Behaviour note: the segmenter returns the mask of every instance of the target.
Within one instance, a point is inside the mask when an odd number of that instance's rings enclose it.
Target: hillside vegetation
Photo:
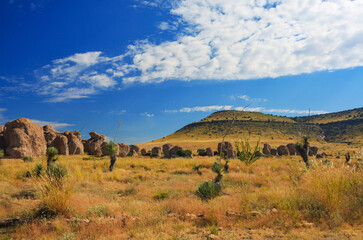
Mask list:
[[[213,113],[209,116],[197,122],[189,124],[172,134],[153,142],[163,142],[181,140],[196,141],[217,139],[221,140],[228,130],[228,139],[250,138],[253,139],[259,138],[264,141],[281,141],[294,140],[298,139],[303,135],[309,134],[313,140],[340,143],[359,144],[363,143],[363,108],[356,109],[333,113],[328,114],[316,115],[308,117],[298,117],[290,118],[255,112],[227,111],[221,111]]]

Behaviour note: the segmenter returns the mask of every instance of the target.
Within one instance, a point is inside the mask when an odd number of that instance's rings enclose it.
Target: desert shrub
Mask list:
[[[57,149],[53,147],[49,147],[49,149],[48,147],[46,151],[47,159],[47,167],[48,167],[52,164],[57,160],[56,156],[58,155],[58,151]]]
[[[4,149],[0,149],[0,158],[3,158],[5,155]]]
[[[259,156],[260,148],[259,143],[260,141],[257,142],[256,146],[252,147],[247,139],[243,140],[240,140],[239,144],[236,140],[235,145],[237,153],[237,158],[241,161],[248,165],[252,164],[260,158]]]
[[[67,182],[65,177],[68,171],[61,165],[56,163],[48,167],[45,175],[41,176],[35,181],[37,189],[39,193],[41,201],[41,209],[44,209],[45,212],[53,213],[57,215],[60,214],[64,215],[68,215],[69,213],[71,198],[73,194],[73,185],[68,180]]]
[[[216,197],[220,195],[221,191],[221,186],[212,181],[205,181],[199,185],[197,191],[196,190],[196,195],[202,200],[203,200],[207,201]]]
[[[348,167],[339,168],[322,166],[320,167],[316,167],[307,173],[305,184],[300,189],[300,196],[303,202],[302,208],[307,209],[306,216],[307,217],[314,221],[319,222],[325,221],[331,228],[341,225],[344,221],[353,224],[362,219],[363,213],[363,178],[362,171]]]
[[[205,149],[198,149],[197,152],[199,156],[207,156],[207,153]]]
[[[192,156],[192,152],[189,150],[178,149],[177,152],[177,153],[176,157],[191,158]]]
[[[38,177],[42,175],[44,169],[42,164],[38,163],[37,163],[34,168],[32,172],[32,176],[34,177]]]
[[[25,162],[33,162],[33,157],[29,156],[25,156],[21,159]]]
[[[196,164],[193,168],[194,172],[195,171],[200,175],[202,175],[202,172],[199,170],[204,167],[203,165],[199,164],[197,166]]]
[[[87,216],[92,217],[92,216],[101,217],[105,217],[110,216],[109,208],[107,206],[101,205],[96,205],[96,206],[89,208],[87,212]]]
[[[169,197],[169,193],[159,193],[155,194],[152,196],[154,200],[163,200],[168,198]]]

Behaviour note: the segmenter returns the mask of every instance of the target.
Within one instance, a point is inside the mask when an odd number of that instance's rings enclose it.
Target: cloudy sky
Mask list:
[[[317,114],[363,107],[363,0],[308,0],[304,1],[256,0],[77,0],[1,0],[0,6],[0,124],[21,117],[27,117],[42,125],[51,124],[60,131],[71,130],[82,130],[83,137],[87,138],[87,132],[96,131],[113,138],[119,122],[123,121],[118,134],[119,141],[130,143],[139,143],[162,137],[171,133],[187,124],[201,119],[216,111],[233,109],[240,110],[250,104],[248,110],[286,116],[307,116],[309,107],[312,114]]]

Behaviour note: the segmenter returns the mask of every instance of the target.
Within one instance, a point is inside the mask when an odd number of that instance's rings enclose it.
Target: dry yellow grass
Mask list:
[[[57,216],[53,219],[35,219],[1,232],[0,239],[194,239],[206,239],[212,233],[217,233],[220,239],[240,239],[244,238],[261,239],[267,238],[274,239],[284,237],[288,239],[362,239],[363,213],[363,171],[343,164],[345,160],[332,157],[327,158],[329,162],[313,161],[313,167],[307,171],[298,157],[263,157],[251,166],[246,166],[238,160],[232,160],[230,164],[230,173],[223,175],[223,195],[208,202],[202,201],[195,195],[195,190],[202,181],[213,179],[216,175],[209,169],[217,157],[195,157],[191,159],[162,159],[135,157],[118,158],[114,172],[108,172],[109,158],[105,157],[97,160],[82,160],[83,156],[60,156],[58,161],[68,168],[69,174],[65,181],[73,183],[72,194],[66,214]],[[37,209],[43,201],[33,178],[25,178],[26,171],[31,171],[37,162],[45,164],[45,158],[37,158],[33,164],[14,159],[3,159],[0,169],[0,219],[12,216],[32,217],[31,209]],[[203,164],[202,176],[191,170],[195,164]],[[345,150],[342,146],[334,149],[329,145],[326,149],[327,154]],[[161,200],[154,200],[153,194],[168,193],[168,198]],[[357,154],[353,156],[352,165],[362,156]],[[193,150],[202,146],[197,144]],[[55,202],[62,199],[51,199]]]

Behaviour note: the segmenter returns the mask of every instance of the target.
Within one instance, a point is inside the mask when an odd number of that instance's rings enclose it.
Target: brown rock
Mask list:
[[[264,144],[263,150],[263,154],[267,155],[271,155],[271,146],[268,144]]]
[[[206,148],[206,152],[207,156],[213,156],[214,154],[211,148]]]
[[[5,127],[5,131],[3,132],[6,145],[7,145],[6,154],[12,157],[17,158],[21,158],[25,156],[44,156],[46,152],[46,143],[42,127],[34,123],[29,119],[21,118],[16,120],[6,123]]]
[[[84,147],[82,142],[81,135],[79,131],[75,131],[69,132],[71,131],[67,131],[63,134],[68,138],[68,142],[69,154],[72,155],[80,155],[84,154]]]
[[[134,154],[135,151],[138,156],[139,148],[139,147],[135,145],[128,145],[130,146],[129,155],[134,156],[135,152]]]
[[[296,155],[296,149],[295,144],[291,143],[290,143],[285,147],[287,147],[290,155]]]
[[[139,156],[138,152],[136,152],[135,148],[133,151],[132,149],[129,153],[129,155],[130,155],[134,157],[138,157]]]
[[[152,148],[152,155],[155,156],[160,157],[161,155],[161,148],[159,147],[156,147]]]
[[[173,146],[172,144],[164,144],[162,147],[163,155],[164,153],[164,158],[169,158],[171,157],[170,150]]]
[[[56,131],[53,127],[49,125],[45,125],[44,127],[43,125],[44,136],[47,143],[47,146],[51,146],[50,145],[54,139],[55,139],[57,135],[61,134],[60,132]]]
[[[309,148],[309,155],[311,151],[311,154],[315,156],[315,154],[316,156],[318,152],[318,148],[314,146],[313,146]]]
[[[3,132],[5,129],[5,127],[4,126],[0,126],[0,149],[6,149],[6,144],[5,139],[3,133]]]
[[[89,154],[92,155],[100,156],[103,155],[102,145],[105,140],[105,136],[101,134],[99,134],[95,132],[90,132],[89,134],[91,138],[87,140],[87,141],[83,143],[85,151]],[[107,155],[109,153],[105,154]],[[107,150],[105,151],[107,152]]]
[[[233,147],[231,143],[229,142],[222,142],[218,143],[218,154],[221,154],[222,151],[226,157],[228,155],[227,150],[229,149],[233,149]]]
[[[265,155],[263,153],[259,151],[259,153],[258,151],[256,155],[259,157],[261,157]]]
[[[279,156],[288,155],[289,155],[289,153],[288,148],[284,145],[282,145],[277,148],[277,152]]]
[[[129,152],[129,145],[128,145],[124,143],[120,143],[118,144],[119,148],[119,156],[122,157],[126,157]]]
[[[59,154],[68,156],[69,154],[68,139],[65,135],[59,134],[58,134],[48,146],[51,147],[55,147],[58,151]]]
[[[181,149],[182,149],[182,148],[178,146],[176,146],[172,147],[169,151],[170,157],[177,157],[178,150]]]
[[[227,151],[227,157],[231,159],[236,159],[236,151],[234,149],[230,148],[228,148]]]
[[[277,150],[275,149],[271,149],[270,153],[272,154],[270,155],[276,156],[277,154]]]
[[[147,152],[143,147],[143,150],[142,148],[140,152],[142,156],[146,156]]]

